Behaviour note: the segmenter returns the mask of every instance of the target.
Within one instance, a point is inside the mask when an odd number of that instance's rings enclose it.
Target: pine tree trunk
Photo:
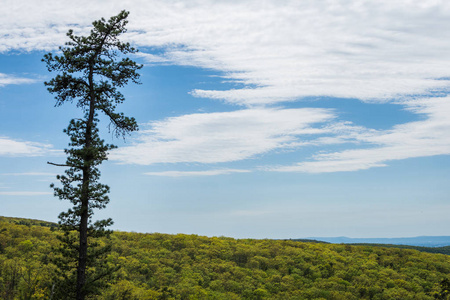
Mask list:
[[[77,270],[77,278],[76,293],[77,293],[76,300],[85,300],[85,293],[84,288],[86,281],[86,276],[87,254],[87,237],[88,215],[88,199],[83,195],[82,197],[86,199],[82,199],[81,209],[82,211],[80,220],[79,235],[80,243],[79,256]],[[83,186],[89,186],[88,173],[85,177],[85,172],[83,172]]]
[[[89,211],[89,196],[90,192],[89,189],[91,178],[90,170],[92,163],[92,158],[89,149],[92,145],[92,128],[94,120],[95,108],[95,96],[93,78],[93,63],[91,63],[89,75],[90,103],[88,119],[86,124],[85,141],[85,148],[87,151],[85,158],[83,172],[83,176],[81,202],[81,211],[79,233],[80,245],[77,272],[77,283],[76,288],[77,300],[84,300],[85,298],[86,271],[87,261],[87,253],[88,243],[87,238]]]

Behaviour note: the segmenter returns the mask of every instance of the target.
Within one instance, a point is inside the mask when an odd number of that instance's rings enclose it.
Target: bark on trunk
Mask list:
[[[81,211],[79,229],[79,238],[80,246],[77,270],[76,299],[79,300],[84,300],[86,294],[85,290],[86,280],[87,254],[88,242],[87,240],[89,211],[89,187],[91,179],[90,171],[93,158],[90,155],[86,154],[84,160],[82,188],[81,201]],[[90,103],[88,119],[86,124],[85,141],[85,149],[88,150],[92,145],[92,132],[95,110],[95,98],[93,78],[93,68],[91,63],[89,75],[90,99]]]

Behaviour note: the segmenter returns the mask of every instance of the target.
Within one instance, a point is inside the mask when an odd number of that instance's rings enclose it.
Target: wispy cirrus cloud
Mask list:
[[[55,150],[52,150],[52,145],[34,142],[14,140],[4,136],[0,136],[0,156],[41,156]]]
[[[265,104],[293,101],[304,96],[324,96],[354,98],[373,101],[382,101],[413,94],[426,94],[434,90],[448,89],[450,73],[450,30],[450,4],[444,1],[425,1],[415,2],[406,0],[354,1],[339,0],[331,3],[327,1],[241,1],[237,2],[199,1],[172,1],[155,0],[127,3],[127,9],[131,11],[128,39],[141,47],[149,47],[158,49],[157,53],[148,53],[149,61],[209,68],[223,72],[225,78],[237,81],[248,87],[221,91],[196,89],[191,93],[196,96],[224,100],[230,103],[245,105]],[[47,0],[38,3],[9,1],[8,8],[0,13],[0,35],[2,39],[0,51],[17,50],[41,50],[54,49],[64,43],[66,29],[73,28],[79,32],[88,32],[91,21],[100,17],[113,15],[123,8],[123,1],[110,1],[108,7],[92,1],[80,0],[79,4],[68,9],[66,3]]]
[[[1,73],[0,74],[0,87],[4,87],[3,86],[15,84],[15,85],[22,84],[28,84],[33,83],[37,81],[36,79],[26,78],[19,77],[12,75]]]
[[[218,70],[224,72],[224,78],[242,83],[246,87],[226,90],[212,90],[196,89],[191,92],[195,96],[223,100],[229,103],[247,106],[278,103],[310,96],[325,96],[360,99],[366,101],[384,101],[413,94],[426,94],[435,90],[448,90],[448,66],[450,45],[447,41],[450,33],[442,31],[442,27],[450,27],[448,19],[449,5],[441,1],[424,1],[419,4],[408,1],[392,1],[362,2],[336,1],[332,3],[321,1],[279,3],[275,1],[258,2],[254,1],[244,1],[237,3],[213,3],[209,6],[190,5],[164,6],[165,20],[148,30],[144,36],[136,35],[131,39],[141,45],[162,45],[166,48],[161,58],[174,63]],[[136,15],[136,27],[144,28],[151,25]],[[181,7],[185,13],[180,14]]]
[[[54,193],[48,192],[43,192],[25,191],[8,191],[4,192],[0,191],[0,195],[9,196],[36,196],[47,195],[51,195]]]
[[[237,173],[247,173],[251,172],[250,170],[234,169],[217,169],[217,170],[195,171],[173,171],[151,172],[147,172],[143,174],[146,175],[155,176],[172,177],[189,177],[206,176],[210,176],[225,175]]]
[[[231,217],[243,217],[247,218],[256,217],[260,217],[270,215],[274,213],[274,211],[272,210],[236,210],[238,211],[233,211],[229,213]]]
[[[193,96],[220,100],[230,104],[251,108],[229,113],[192,114],[150,123],[150,130],[144,131],[133,145],[114,151],[111,157],[120,162],[146,165],[163,162],[189,162],[212,163],[249,159],[279,149],[312,145],[331,145],[341,143],[359,143],[358,148],[353,145],[342,151],[316,154],[311,161],[304,161],[292,166],[271,168],[280,171],[317,172],[351,171],[383,166],[392,160],[449,153],[447,143],[448,124],[434,112],[426,112],[433,108],[450,114],[447,98],[422,100],[433,104],[423,104],[414,112],[423,115],[426,119],[394,126],[391,130],[378,131],[343,123],[333,123],[335,112],[314,110],[263,109],[308,97],[356,98],[364,102],[402,102],[410,109],[419,104],[413,96],[433,97],[437,93],[445,95],[450,92],[450,2],[438,1],[381,0],[377,1],[280,1],[174,1],[152,0],[128,3],[127,9],[131,11],[129,29],[126,38],[144,50],[140,56],[153,64],[186,65],[215,70],[227,81],[239,83],[240,88],[218,90],[197,88],[190,91]],[[55,49],[66,41],[64,33],[71,27],[77,32],[87,33],[92,20],[117,14],[123,7],[122,1],[114,0],[106,7],[101,3],[84,0],[67,10],[67,3],[44,0],[37,2],[8,1],[6,10],[0,11],[0,52],[13,50],[26,51]],[[39,153],[38,146],[24,143],[24,150],[14,153]],[[5,152],[7,148],[0,146],[0,155],[13,155]],[[340,126],[345,127],[345,132],[336,130]],[[301,139],[302,134],[312,138]]]
[[[111,152],[110,158],[118,162],[146,165],[158,163],[176,163],[185,162],[214,163],[229,162],[247,159],[275,150],[298,146],[298,136],[305,135],[307,136],[322,133],[326,131],[314,125],[330,121],[336,117],[330,109],[306,108],[304,109],[249,109],[230,112],[194,114],[170,118],[162,121],[150,123],[150,129],[141,131],[139,138],[133,145],[120,148]]]
[[[411,158],[450,154],[450,119],[447,114],[450,110],[450,97],[437,97],[435,98],[424,98],[405,101],[406,109],[422,115],[427,116],[425,120],[416,121],[398,125],[389,130],[383,131],[371,132],[371,134],[354,134],[353,138],[362,142],[370,147],[359,149],[351,149],[339,152],[335,152],[315,155],[311,161],[302,162],[289,166],[285,166],[269,168],[267,170],[283,172],[297,172],[316,173],[363,170],[375,167],[380,167],[387,166],[390,161],[406,159]]]
[[[24,172],[20,173],[1,173],[0,175],[9,176],[54,176],[58,175],[56,173],[42,172]]]

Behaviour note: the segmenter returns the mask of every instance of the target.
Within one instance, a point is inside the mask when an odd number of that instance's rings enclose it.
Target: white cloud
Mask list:
[[[0,136],[0,156],[41,156],[50,152],[55,152],[51,150],[52,146],[48,144],[38,143],[37,142],[21,141],[14,140],[7,137]]]
[[[274,213],[274,211],[258,210],[236,210],[238,211],[233,211],[230,213],[231,217],[244,217],[246,218],[251,217],[255,217],[266,216]]]
[[[126,38],[148,52],[139,55],[151,63],[187,65],[216,70],[223,74],[224,79],[241,83],[245,87],[225,90],[194,89],[191,94],[198,97],[206,97],[248,107],[263,107],[309,96],[322,96],[356,98],[365,101],[402,102],[417,113],[423,113],[427,119],[394,126],[391,130],[377,131],[344,124],[345,132],[338,131],[340,124],[332,124],[333,112],[321,110],[256,109],[225,113],[185,115],[150,124],[151,129],[144,132],[132,146],[113,151],[111,158],[124,163],[142,164],[188,162],[213,163],[234,161],[252,158],[274,150],[309,145],[318,145],[354,142],[359,143],[361,148],[316,155],[313,160],[275,169],[281,171],[326,172],[358,170],[387,165],[387,161],[448,153],[448,124],[439,114],[438,109],[447,116],[450,109],[445,103],[447,98],[422,100],[426,105],[410,99],[411,95],[431,96],[435,91],[449,93],[450,63],[450,2],[437,0],[420,1],[398,0],[360,1],[337,0],[333,1],[185,1],[145,0],[124,2],[117,0],[109,1],[107,6],[97,1],[79,0],[76,5],[65,1],[22,1],[6,0],[4,6],[9,8],[0,12],[0,51],[21,50],[27,51],[55,49],[66,41],[65,32],[70,28],[87,34],[91,22],[101,16],[108,17],[125,8],[131,11],[129,29]],[[0,155],[38,155],[43,147],[26,142],[15,142],[12,153],[5,145],[5,138],[0,138]],[[325,127],[311,128],[314,123],[327,123]],[[312,138],[303,140],[298,137],[308,133]],[[3,84],[8,84],[10,77],[3,75]],[[328,136],[315,136],[326,132]],[[433,106],[433,100],[440,103]]]
[[[230,112],[193,114],[170,118],[149,124],[150,129],[141,131],[139,141],[128,147],[122,147],[111,152],[110,159],[125,163],[148,165],[156,163],[175,163],[184,162],[215,163],[236,161],[251,158],[274,150],[298,146],[298,135],[311,135],[326,132],[324,129],[311,127],[315,124],[328,122],[334,118],[332,111],[324,109],[304,108],[306,109],[249,109]]]
[[[0,14],[0,35],[2,39],[0,51],[54,49],[65,42],[65,33],[69,27],[86,33],[92,20],[113,15],[125,7],[131,11],[128,39],[141,47],[160,47],[157,52],[148,54],[149,61],[197,66],[225,72],[225,77],[253,87],[220,91],[195,89],[192,93],[196,96],[223,99],[231,103],[250,105],[290,101],[306,96],[352,97],[364,100],[382,100],[414,94],[426,94],[435,89],[448,89],[449,80],[434,80],[450,77],[450,3],[446,1],[420,1],[398,0],[363,1],[251,1],[130,1],[125,4],[120,0],[109,1],[107,8],[102,2],[81,0],[75,6],[65,1],[17,1],[9,0]]]
[[[51,195],[54,193],[48,192],[38,192],[20,191],[9,191],[7,192],[0,192],[0,195],[11,196],[34,196],[47,195]]]
[[[253,88],[222,90],[194,90],[192,95],[224,100],[231,103],[247,105],[264,104],[295,100],[300,97],[313,96],[351,97],[366,100],[387,100],[405,95],[427,93],[431,90],[448,88],[448,80],[433,80],[449,76],[450,52],[449,31],[442,28],[450,28],[449,13],[449,4],[439,1],[416,4],[410,1],[336,1],[332,3],[323,1],[310,1],[281,3],[277,1],[243,1],[202,5],[168,5],[164,10],[165,21],[158,22],[145,36],[133,37],[134,41],[144,46],[150,44],[170,45],[163,57],[176,63],[220,70],[226,73],[227,78],[237,80]],[[151,21],[145,22],[136,15],[136,26],[144,27],[149,26]]]
[[[54,176],[58,175],[56,173],[40,172],[24,172],[22,173],[6,173],[0,174],[0,175],[9,176]]]
[[[18,77],[11,75],[0,73],[0,87],[13,84],[27,84],[36,82],[36,80],[34,79],[24,78]]]
[[[152,172],[147,172],[143,174],[153,176],[176,177],[181,177],[202,176],[207,176],[226,175],[236,173],[246,173],[250,172],[249,170],[231,169],[218,169],[218,170],[196,171],[174,171]]]
[[[286,166],[270,168],[268,170],[284,172],[299,172],[316,173],[346,171],[353,171],[385,166],[389,161],[420,157],[450,154],[450,119],[448,115],[450,111],[450,97],[440,97],[438,98],[425,98],[405,102],[407,109],[427,116],[426,120],[411,122],[395,126],[390,130],[376,132],[372,130],[372,134],[363,133],[354,135],[353,138],[367,144],[373,145],[371,147],[362,149],[353,149],[332,153],[316,155],[312,161],[303,162],[290,166]]]
[[[168,64],[172,62],[162,56],[155,55],[148,53],[137,52],[139,53],[134,54],[138,57],[139,57],[143,58],[147,63],[153,64],[157,64],[166,63]]]

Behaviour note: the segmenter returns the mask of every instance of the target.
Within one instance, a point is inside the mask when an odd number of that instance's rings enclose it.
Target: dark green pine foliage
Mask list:
[[[138,70],[143,67],[124,55],[137,52],[129,43],[122,42],[117,38],[126,31],[128,12],[123,11],[107,20],[103,19],[94,22],[89,36],[76,36],[71,29],[67,34],[70,40],[65,47],[60,47],[61,55],[46,54],[43,59],[49,71],[59,73],[56,77],[45,83],[50,93],[55,94],[56,106],[75,101],[77,106],[84,111],[84,118],[71,120],[68,128],[64,131],[70,138],[69,148],[65,150],[67,157],[66,163],[59,165],[68,167],[64,175],[56,176],[62,186],[50,185],[54,190],[54,194],[62,200],[69,200],[74,206],[66,212],[62,212],[59,216],[60,227],[64,233],[60,238],[62,259],[59,264],[61,277],[65,283],[56,287],[54,295],[58,298],[58,290],[64,293],[63,298],[85,299],[88,295],[96,293],[96,286],[101,285],[102,280],[111,270],[101,261],[108,251],[108,247],[100,244],[98,238],[111,233],[105,229],[113,223],[111,219],[92,222],[94,209],[104,209],[109,201],[109,186],[99,183],[100,176],[99,165],[106,160],[108,151],[116,147],[105,143],[99,136],[98,123],[98,113],[104,113],[110,121],[110,128],[116,136],[123,136],[138,129],[135,119],[127,117],[122,113],[116,112],[116,106],[126,100],[118,88],[125,86],[130,81],[138,83],[139,77]]]

